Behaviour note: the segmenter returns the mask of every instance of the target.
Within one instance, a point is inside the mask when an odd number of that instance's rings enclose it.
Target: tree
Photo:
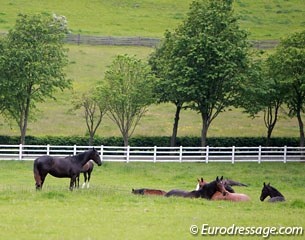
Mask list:
[[[239,102],[239,106],[243,107],[250,116],[254,118],[259,112],[263,112],[263,116],[264,123],[267,129],[267,135],[266,146],[268,146],[270,142],[271,136],[274,128],[277,122],[279,114],[279,109],[283,103],[286,90],[278,83],[277,79],[273,77],[273,74],[270,68],[271,61],[270,59],[264,60],[257,58],[257,59],[251,67],[251,74],[249,74],[247,80],[242,83],[241,88],[241,98]]]
[[[300,146],[304,147],[305,140],[304,139],[304,124],[302,119],[302,115],[305,111],[305,31],[293,34],[282,40],[276,49],[275,53],[270,56],[270,66],[273,76],[278,79],[279,82],[286,91],[284,101],[287,105],[289,109],[289,115],[292,117],[297,117],[298,122],[299,126],[300,138]]]
[[[164,102],[170,102],[174,104],[176,108],[173,127],[170,146],[172,147],[176,146],[176,139],[177,137],[179,120],[181,111],[185,102],[187,102],[186,97],[187,96],[186,92],[188,88],[183,88],[182,83],[183,79],[178,75],[179,71],[175,71],[176,64],[175,61],[175,57],[173,53],[175,39],[175,35],[167,31],[165,34],[165,38],[160,45],[151,55],[149,59],[149,64],[151,65],[153,73],[157,76],[156,84],[155,85],[154,90],[159,103]]]
[[[172,63],[168,72],[174,72],[172,76],[179,76],[178,80],[174,82],[177,88],[183,88],[184,97],[189,103],[188,107],[200,113],[202,120],[201,142],[202,146],[206,146],[206,141],[208,129],[212,121],[227,107],[233,104],[238,93],[240,84],[246,75],[248,67],[249,60],[247,56],[249,47],[246,32],[239,29],[236,16],[235,18],[232,8],[232,0],[196,0],[190,6],[190,10],[185,21],[179,26],[175,32],[169,55]]]
[[[32,16],[24,15],[19,15],[14,29],[10,30],[7,36],[1,41],[0,54],[0,78],[1,112],[8,118],[14,120],[18,124],[21,137],[20,142],[24,144],[30,114],[33,119],[36,107],[36,103],[45,101],[47,97],[52,98],[56,89],[64,89],[70,86],[70,81],[65,78],[64,68],[68,63],[66,51],[63,47],[63,40],[67,31],[66,19],[62,17],[37,14]]]
[[[83,109],[84,113],[84,117],[86,122],[86,126],[89,134],[89,145],[92,147],[95,134],[102,121],[102,119],[107,112],[108,108],[107,98],[106,100],[103,95],[101,95],[96,91],[97,92],[91,91],[88,92],[83,94],[82,93],[81,97],[74,97],[73,101],[74,109],[75,110],[79,109]]]
[[[108,107],[108,115],[116,124],[118,126],[124,141],[124,146],[128,146],[128,139],[130,138],[139,122],[147,110],[147,107],[151,104],[155,102],[153,91],[154,78],[148,65],[141,60],[127,55],[118,55],[114,60],[105,73],[104,82],[101,83],[98,89],[107,99]]]

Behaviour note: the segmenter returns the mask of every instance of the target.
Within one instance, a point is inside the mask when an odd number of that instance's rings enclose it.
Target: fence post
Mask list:
[[[157,146],[154,146],[154,153],[153,162],[156,163],[157,153]]]
[[[101,145],[101,151],[100,149],[101,153],[100,157],[102,162],[103,162],[103,145]]]
[[[260,165],[261,161],[261,151],[262,149],[260,144],[259,149],[258,162]]]
[[[19,160],[22,160],[23,150],[23,146],[21,143],[19,146]]]
[[[129,157],[130,151],[130,147],[128,144],[126,151],[126,156],[127,154],[126,158],[126,162],[129,163]]]
[[[75,144],[73,150],[73,155],[76,155],[77,153],[77,149]]]
[[[286,163],[287,161],[287,147],[285,144],[284,149],[284,161],[282,162]]]
[[[51,145],[47,144],[47,153],[45,154],[50,155],[50,146]]]
[[[231,160],[232,164],[234,164],[235,160],[235,146],[232,146],[232,162]]]
[[[206,151],[205,162],[208,163],[209,159],[209,146],[206,146]]]
[[[179,159],[180,163],[182,163],[182,154],[183,150],[182,146],[180,146]]]

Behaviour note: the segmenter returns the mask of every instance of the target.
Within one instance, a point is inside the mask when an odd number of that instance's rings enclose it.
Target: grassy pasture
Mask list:
[[[92,177],[90,189],[79,189],[72,192],[68,190],[69,180],[53,178],[49,175],[46,179],[44,189],[40,192],[34,191],[34,183],[31,161],[0,161],[0,210],[1,214],[0,231],[0,239],[132,239],[192,239],[193,237],[189,232],[189,228],[192,224],[227,227],[232,225],[241,226],[283,227],[298,226],[305,227],[304,212],[305,214],[304,167],[303,163],[239,163],[234,165],[217,163],[202,164],[198,163],[150,163],[106,163],[100,167],[95,166]],[[235,187],[235,191],[245,193],[251,197],[251,202],[237,203],[218,201],[209,201],[201,199],[168,198],[155,196],[137,196],[130,193],[132,188],[140,188],[144,187],[162,189],[167,191],[174,188],[192,190],[196,184],[196,178],[202,176],[206,179],[213,180],[217,174],[249,184],[248,188]],[[258,198],[264,181],[270,182],[282,192],[288,200],[284,203],[272,204],[265,202],[260,202]],[[262,239],[262,236],[249,237],[235,236],[234,239]],[[233,239],[229,236],[217,236],[216,239]],[[291,237],[281,236],[274,239],[292,239]],[[293,239],[302,239],[302,236],[295,236]]]
[[[6,31],[14,25],[18,13],[26,13],[28,14],[46,12],[47,13],[55,13],[59,15],[65,15],[69,21],[69,25],[73,33],[96,35],[117,36],[141,36],[162,37],[166,29],[172,30],[183,20],[192,0],[143,0],[139,1],[131,0],[122,0],[78,1],[60,0],[46,1],[34,0],[30,1],[20,0],[0,0],[1,7],[0,14],[0,31]],[[234,9],[236,14],[240,15],[240,19],[241,27],[248,30],[251,34],[251,39],[278,39],[292,32],[304,29],[305,23],[304,19],[305,9],[304,11],[305,3],[303,0],[271,0],[267,1],[263,0],[250,1],[244,0],[234,0]]]

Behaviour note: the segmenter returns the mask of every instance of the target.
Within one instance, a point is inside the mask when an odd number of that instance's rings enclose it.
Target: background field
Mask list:
[[[205,164],[199,163],[162,163],[158,164],[142,163],[106,163],[100,167],[95,166],[92,177],[90,189],[80,189],[72,192],[68,191],[69,179],[46,178],[44,189],[40,192],[34,191],[34,181],[32,171],[32,161],[0,161],[0,210],[1,214],[0,231],[0,239],[148,239],[194,239],[189,232],[189,228],[192,224],[228,227],[233,225],[240,226],[284,227],[299,226],[305,228],[304,212],[305,214],[304,167],[303,163],[265,163],[261,164],[253,163],[224,164],[214,163]],[[248,188],[235,187],[235,191],[245,193],[251,197],[251,202],[236,203],[221,201],[209,201],[201,199],[191,199],[144,196],[135,196],[130,193],[132,188],[140,188],[144,187],[162,189],[167,191],[174,188],[189,190],[194,189],[197,177],[203,177],[208,180],[214,179],[216,175],[220,175],[249,184]],[[258,198],[264,181],[270,182],[282,192],[288,200],[284,203],[272,204],[265,202],[260,202]],[[206,239],[263,239],[262,236],[251,237],[237,236],[206,237]],[[278,236],[271,239],[301,239],[305,236]]]
[[[110,1],[106,0],[94,1],[76,1],[62,0],[46,1],[32,0],[34,1],[18,0],[13,1],[7,0],[0,0],[1,7],[0,14],[0,30],[6,31],[13,26],[18,13],[35,13],[40,12],[55,13],[59,15],[64,15],[68,18],[69,25],[73,33],[113,36],[141,36],[162,37],[166,29],[174,29],[183,19],[187,11],[192,0],[143,0],[139,1],[131,0],[114,0]],[[305,12],[304,8],[305,4],[304,0],[271,0],[267,1],[263,0],[250,1],[244,0],[234,0],[234,8],[236,13],[240,15],[240,22],[242,27],[251,33],[251,39],[278,39],[289,33],[299,30],[304,29],[305,24],[304,17]]]
[[[130,0],[98,1],[37,1],[26,1],[22,0],[10,1],[0,0],[1,7],[0,14],[0,32],[6,32],[13,27],[18,13],[38,13],[42,12],[53,13],[66,16],[70,27],[73,33],[97,35],[126,36],[139,36],[162,37],[166,29],[174,29],[183,19],[191,1],[158,0],[154,1],[147,0],[137,1]],[[67,45],[69,49],[69,56],[70,64],[67,69],[67,76],[73,80],[73,91],[68,90],[63,93],[56,94],[57,101],[49,100],[39,105],[40,112],[36,118],[36,122],[29,123],[28,135],[40,136],[45,135],[86,135],[86,128],[81,112],[70,112],[73,93],[85,92],[99,81],[103,80],[103,75],[106,68],[111,62],[115,55],[125,53],[147,59],[153,48],[135,47]],[[235,0],[234,5],[235,11],[240,17],[240,26],[250,32],[250,39],[278,39],[296,31],[304,30],[305,22],[305,2],[301,0],[286,1],[286,0],[255,1]],[[266,136],[266,131],[261,117],[253,120],[242,114],[240,109],[228,109],[228,111],[220,115],[212,124],[209,130],[208,136]],[[171,134],[175,108],[171,104],[152,105],[135,132],[136,135],[158,136]],[[185,110],[181,115],[178,136],[200,136],[201,120],[197,113]],[[297,120],[286,118],[283,109],[280,119],[274,131],[274,137],[282,136],[295,137],[299,136]],[[117,128],[106,116],[97,134],[101,136],[121,136]],[[0,115],[0,135],[19,135],[19,130],[15,123],[7,123]]]

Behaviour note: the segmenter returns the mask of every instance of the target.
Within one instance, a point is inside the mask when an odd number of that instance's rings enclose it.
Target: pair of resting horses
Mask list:
[[[250,197],[248,195],[241,193],[237,193],[233,190],[232,186],[248,186],[242,183],[227,179],[223,180],[222,176],[219,180],[218,176],[215,181],[209,183],[203,180],[203,178],[197,179],[198,183],[195,190],[190,192],[182,190],[176,190],[176,189],[166,192],[162,190],[142,188],[143,189],[132,189],[132,194],[149,195],[161,195],[166,197],[175,196],[180,197],[197,198],[201,197],[210,200],[224,200],[237,202],[244,201],[250,201]],[[266,184],[264,183],[260,198],[261,201],[265,201],[266,197],[270,196],[268,202],[274,202],[285,201],[284,196],[275,188],[270,185],[270,183]],[[208,192],[208,194],[203,195],[202,192]],[[215,182],[217,183],[215,186]],[[206,190],[209,189],[209,191]]]

